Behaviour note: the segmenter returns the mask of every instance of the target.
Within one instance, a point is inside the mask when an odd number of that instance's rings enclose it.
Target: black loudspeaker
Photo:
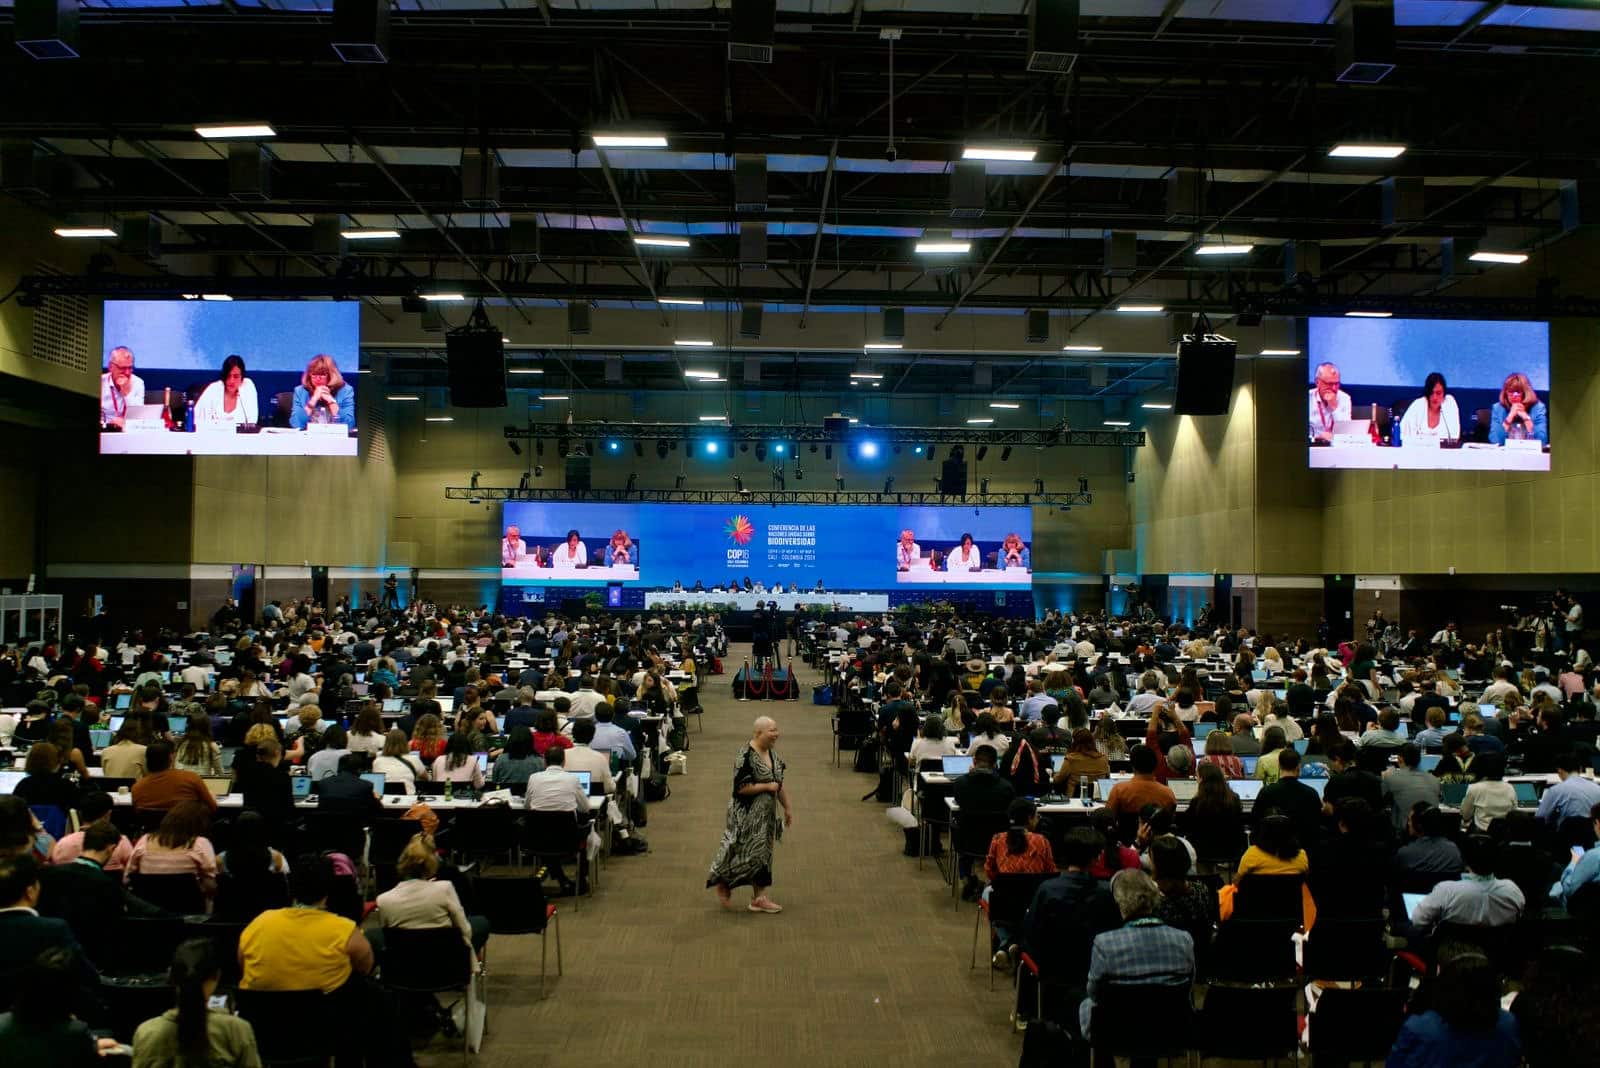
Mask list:
[[[728,60],[737,62],[771,63],[775,36],[777,0],[733,0],[727,51]]]
[[[764,306],[760,304],[753,303],[744,305],[741,311],[740,337],[746,339],[757,339],[761,338]]]
[[[968,473],[967,462],[963,459],[948,458],[943,463],[939,484],[940,493],[950,495],[960,495],[965,493]]]
[[[591,487],[591,458],[585,453],[574,453],[565,459],[565,487],[567,491],[588,491]]]
[[[329,570],[327,566],[311,566],[311,596],[316,603],[327,607],[331,604],[329,594]]]
[[[1209,334],[1203,339],[1187,338],[1179,343],[1176,394],[1174,412],[1181,415],[1222,415],[1228,413],[1234,381],[1234,369],[1237,342]]]
[[[502,337],[498,330],[490,331],[459,329],[446,334],[449,390],[451,406],[467,408],[488,408],[505,407],[507,402],[504,355]]]

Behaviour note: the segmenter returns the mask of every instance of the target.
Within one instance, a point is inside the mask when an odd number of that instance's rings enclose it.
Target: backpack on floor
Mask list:
[[[667,777],[664,771],[655,774],[644,781],[643,788],[645,800],[649,802],[663,801],[670,797],[670,788]]]

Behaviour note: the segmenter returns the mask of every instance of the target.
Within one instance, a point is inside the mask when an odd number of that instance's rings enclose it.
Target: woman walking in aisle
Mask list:
[[[707,888],[714,887],[723,908],[734,908],[730,891],[739,886],[752,885],[754,898],[748,907],[751,912],[779,913],[783,909],[766,895],[772,883],[771,867],[773,850],[785,827],[792,825],[792,813],[783,782],[785,766],[773,751],[780,734],[776,721],[764,715],[755,720],[752,739],[738,758],[724,834],[708,875]]]

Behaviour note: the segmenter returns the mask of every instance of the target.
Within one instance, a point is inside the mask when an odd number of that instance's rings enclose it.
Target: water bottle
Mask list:
[[[445,785],[445,790],[444,797],[446,802],[453,802],[453,780],[447,779]]]
[[[188,399],[187,404],[185,427],[186,432],[194,432],[196,428],[195,417],[195,401],[192,399]]]

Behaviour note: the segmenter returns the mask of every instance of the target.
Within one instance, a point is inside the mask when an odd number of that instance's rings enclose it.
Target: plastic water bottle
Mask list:
[[[447,803],[453,801],[453,780],[447,779],[445,785],[445,791],[444,796]]]

